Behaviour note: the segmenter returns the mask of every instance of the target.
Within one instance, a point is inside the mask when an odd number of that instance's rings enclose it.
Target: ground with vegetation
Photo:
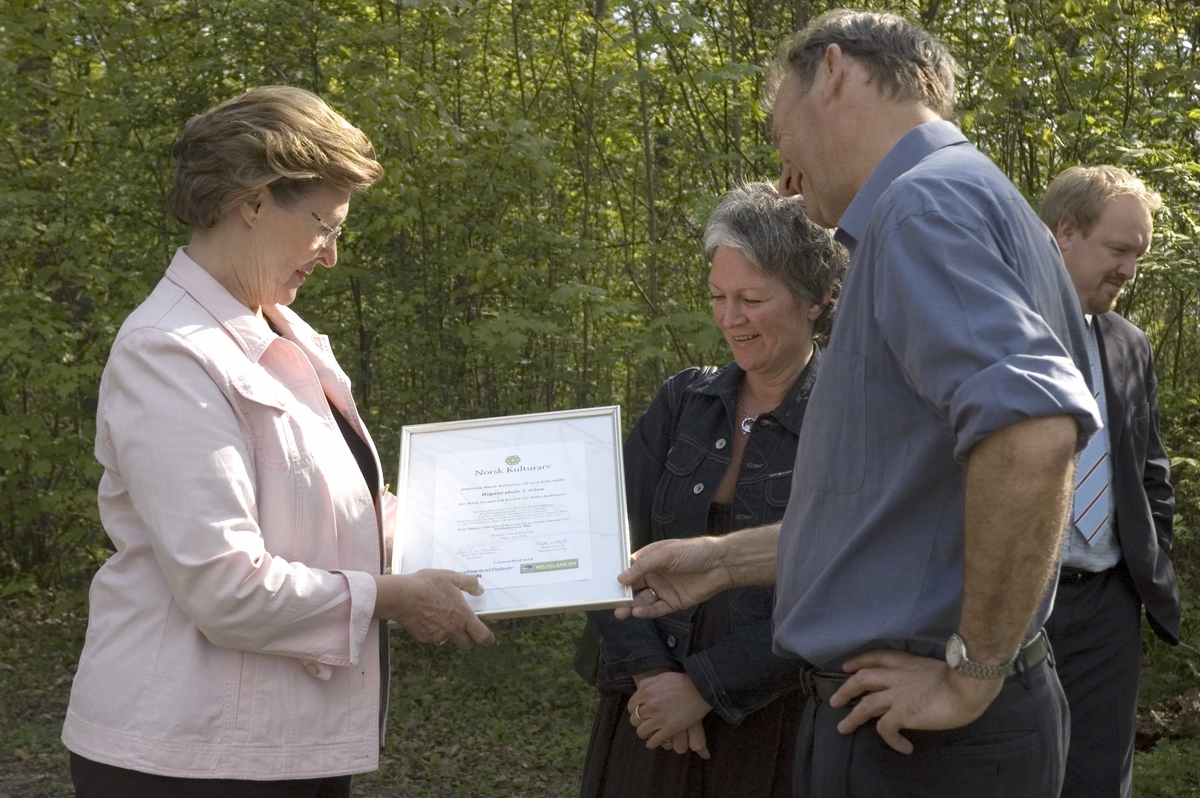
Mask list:
[[[397,796],[408,798],[557,798],[575,795],[596,701],[594,693],[577,678],[571,667],[573,644],[583,624],[580,614],[495,622],[498,646],[464,653],[451,647],[418,646],[399,634],[393,636],[393,681],[389,729],[379,771],[355,779],[353,794],[357,798]],[[62,593],[19,605],[7,603],[0,616],[0,798],[47,798],[72,795],[66,753],[58,739],[86,622],[80,593]],[[1197,714],[1193,705],[1189,736],[1178,725],[1152,732],[1150,704],[1142,714],[1146,749],[1135,756],[1136,795],[1145,798],[1200,796],[1200,738],[1195,737]],[[1187,712],[1164,713],[1170,700],[1160,701],[1155,709],[1162,717],[1187,718]]]

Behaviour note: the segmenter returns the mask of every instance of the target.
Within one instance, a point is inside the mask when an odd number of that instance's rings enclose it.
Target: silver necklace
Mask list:
[[[749,415],[746,409],[744,394],[739,397],[739,405],[741,413],[743,417],[740,423],[740,433],[743,435],[749,435],[751,431],[756,418]]]

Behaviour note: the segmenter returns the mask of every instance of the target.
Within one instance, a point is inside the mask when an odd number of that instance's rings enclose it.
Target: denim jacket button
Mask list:
[[[719,450],[724,448],[726,445],[726,439],[720,438],[714,444],[715,448]]]
[[[670,648],[674,648],[676,645],[676,639],[672,636],[668,636],[667,643]]]
[[[700,494],[704,489],[703,483],[696,483],[693,488],[693,494]]]

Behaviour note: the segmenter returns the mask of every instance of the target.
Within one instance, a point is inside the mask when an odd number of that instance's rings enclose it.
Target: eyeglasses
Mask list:
[[[321,249],[327,248],[335,241],[339,238],[342,233],[342,228],[340,225],[336,228],[332,227],[325,222],[313,211],[312,215],[325,231],[323,236]]]

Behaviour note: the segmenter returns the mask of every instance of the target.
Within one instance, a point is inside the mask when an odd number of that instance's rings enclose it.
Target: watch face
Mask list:
[[[957,635],[953,635],[947,642],[946,651],[946,662],[951,669],[958,669],[962,664],[964,659],[962,642]]]

